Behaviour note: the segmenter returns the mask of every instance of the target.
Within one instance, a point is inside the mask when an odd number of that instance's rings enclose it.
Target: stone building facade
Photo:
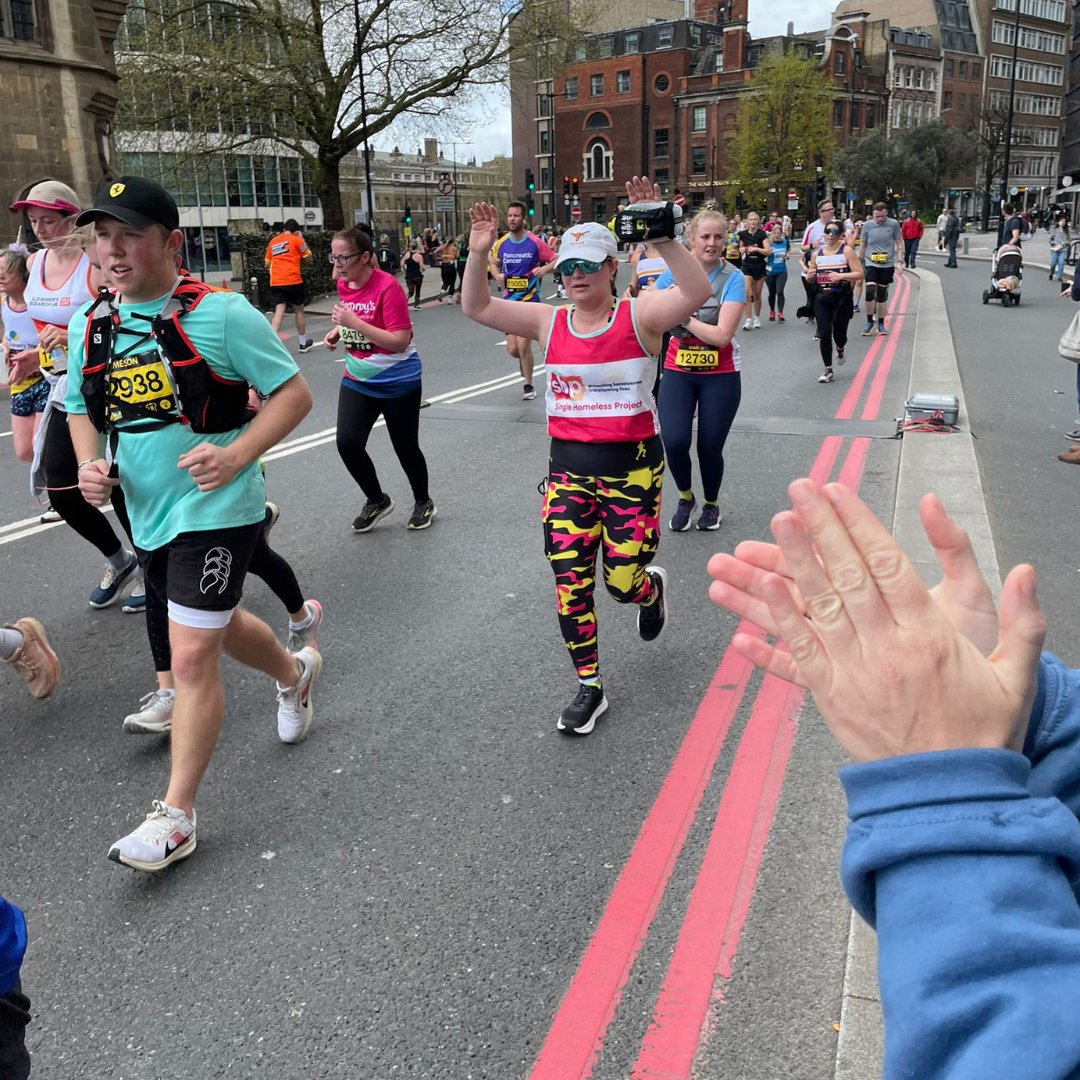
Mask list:
[[[113,172],[111,125],[117,102],[117,79],[113,57],[113,41],[128,0],[0,0],[0,84],[4,89],[4,106],[0,113],[0,142],[6,149],[0,160],[0,190],[8,203],[36,180],[51,176],[70,184],[85,199],[89,199]]]

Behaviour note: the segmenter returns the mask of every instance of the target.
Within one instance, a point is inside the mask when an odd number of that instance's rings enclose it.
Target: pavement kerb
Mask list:
[[[989,519],[940,278],[934,272],[922,267],[913,271],[921,281],[908,392],[949,393],[960,398],[959,432],[947,435],[911,433],[903,437],[892,525],[893,535],[912,558],[924,580],[932,585],[941,575],[918,516],[918,502],[922,495],[933,490],[970,536],[981,569],[996,597],[1000,591],[1001,580]],[[876,965],[876,940],[872,930],[852,911],[849,935],[834,1080],[865,1080],[883,1075],[884,1035]]]

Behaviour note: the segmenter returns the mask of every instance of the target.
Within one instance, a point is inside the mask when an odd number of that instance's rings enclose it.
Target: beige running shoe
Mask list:
[[[60,678],[60,664],[56,654],[50,645],[43,626],[38,620],[29,617],[20,619],[6,627],[18,631],[23,637],[22,644],[11,657],[4,662],[12,665],[26,683],[31,695],[39,699],[47,698],[55,690]]]

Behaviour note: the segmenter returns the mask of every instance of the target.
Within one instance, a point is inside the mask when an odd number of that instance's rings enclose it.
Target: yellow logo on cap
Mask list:
[[[110,196],[115,198],[121,194],[125,189],[125,185],[122,183],[115,183],[110,187],[109,192]]]

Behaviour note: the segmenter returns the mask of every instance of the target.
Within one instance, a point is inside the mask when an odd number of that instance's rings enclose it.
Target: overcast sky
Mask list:
[[[749,0],[750,32],[753,37],[763,37],[786,33],[788,22],[794,22],[795,32],[805,32],[824,28],[829,25],[831,14],[839,0]],[[489,99],[489,115],[478,122],[469,149],[463,151],[464,140],[458,142],[459,158],[473,154],[482,161],[500,154],[511,155],[511,130],[508,93],[504,90],[492,90]]]

